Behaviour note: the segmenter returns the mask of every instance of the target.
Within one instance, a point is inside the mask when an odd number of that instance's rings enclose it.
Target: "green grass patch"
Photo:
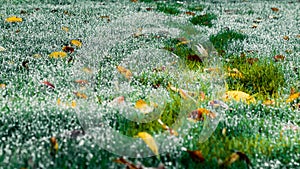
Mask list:
[[[179,4],[171,3],[170,4],[168,3],[169,4],[162,3],[158,3],[157,6],[156,10],[157,10],[164,13],[174,15],[178,15],[180,12],[181,11],[177,8],[182,5]]]
[[[243,40],[247,38],[247,35],[245,35],[234,30],[225,29],[227,30],[222,30],[216,34],[210,36],[210,40],[213,44],[215,48],[220,55],[222,55],[226,54],[227,50],[229,44],[235,40]]]
[[[217,16],[215,14],[211,13],[207,13],[203,15],[198,15],[191,18],[190,21],[192,24],[197,25],[201,25],[205,26],[212,27],[213,25],[212,21],[217,19]]]
[[[238,89],[253,94],[260,94],[266,96],[275,96],[279,94],[280,88],[285,85],[285,80],[284,73],[280,64],[268,59],[262,59],[252,64],[248,64],[246,57],[233,56],[229,63],[227,64],[227,68],[231,67],[231,69],[235,68],[239,70],[243,77],[228,77],[227,82],[230,90],[234,90]]]

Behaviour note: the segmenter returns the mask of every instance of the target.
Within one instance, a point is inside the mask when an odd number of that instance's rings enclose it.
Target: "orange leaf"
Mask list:
[[[298,98],[300,98],[300,92],[292,94],[291,94],[287,100],[286,99],[286,103],[288,103],[292,102]]]
[[[117,68],[118,72],[125,76],[125,79],[126,77],[129,81],[131,79],[132,75],[131,71],[122,66],[117,66]]]
[[[2,89],[6,88],[6,85],[4,84],[0,84],[0,88]]]

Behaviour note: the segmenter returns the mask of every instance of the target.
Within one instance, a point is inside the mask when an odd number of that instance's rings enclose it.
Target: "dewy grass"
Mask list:
[[[217,17],[215,14],[211,13],[207,13],[203,15],[199,15],[193,16],[190,20],[190,22],[195,25],[201,25],[205,26],[212,27],[213,25],[212,21],[218,18]]]
[[[233,42],[234,40],[236,41],[240,40],[240,41],[245,39],[247,36],[234,30],[228,29],[224,29],[217,33],[218,34],[212,35],[210,36],[210,40],[213,44],[215,48],[220,55],[223,55],[227,53],[227,49],[229,44]]]

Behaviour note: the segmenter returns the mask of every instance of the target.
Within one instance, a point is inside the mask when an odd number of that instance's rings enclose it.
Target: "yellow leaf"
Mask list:
[[[4,47],[0,46],[0,51],[5,51],[6,49]]]
[[[151,135],[146,132],[140,132],[138,133],[138,137],[140,137],[147,145],[157,157],[159,154],[158,147],[154,139]]]
[[[292,102],[298,98],[300,98],[300,92],[292,94],[291,94],[287,100],[286,99],[286,103],[288,103]]]
[[[82,70],[86,73],[92,74],[92,69],[88,68],[89,67],[84,67]]]
[[[64,58],[68,55],[67,54],[66,52],[59,51],[55,51],[57,52],[53,52],[48,56],[51,58]]]
[[[12,16],[5,19],[6,22],[12,22],[10,23],[17,22],[22,22],[23,21],[22,18],[20,18],[16,16]]]
[[[87,99],[88,98],[86,94],[78,92],[74,92],[74,93],[78,98]]]
[[[74,108],[76,107],[76,102],[73,100],[71,103],[71,107]]]
[[[59,97],[57,100],[57,105],[60,105],[61,103],[61,99]]]
[[[39,54],[34,54],[33,57],[36,58],[40,58],[43,57]]]
[[[68,32],[69,30],[69,28],[65,26],[63,26],[62,29],[63,31]]]
[[[230,69],[229,67],[228,71],[229,71],[227,75],[234,78],[242,78],[243,76],[241,72],[237,69],[236,68]]]
[[[135,105],[135,109],[136,108],[142,112],[146,114],[147,113],[148,113],[152,112],[154,108],[148,105],[147,104],[144,100],[141,99],[137,101]]]
[[[132,75],[131,71],[122,66],[117,66],[117,68],[118,72],[125,76],[125,79],[126,77],[129,81],[131,79]]]
[[[240,102],[238,101],[246,102],[248,104],[256,102],[255,98],[244,92],[240,91],[228,91],[225,93],[224,100],[224,101],[228,101],[233,99],[234,100]]]
[[[82,45],[82,43],[78,40],[73,39],[73,40],[70,41],[71,44],[77,47],[81,47]]]

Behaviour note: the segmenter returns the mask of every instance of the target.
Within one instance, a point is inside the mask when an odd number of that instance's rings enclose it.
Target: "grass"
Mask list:
[[[145,131],[153,136],[161,133],[168,134],[156,120],[146,123],[134,122],[120,114],[121,109],[115,109],[106,107],[109,102],[121,95],[125,96],[125,101],[133,106],[138,99],[144,99],[149,105],[152,100],[159,104],[158,115],[166,125],[172,126],[177,119],[197,108],[208,108],[207,103],[213,99],[222,99],[213,95],[216,85],[211,87],[210,74],[203,71],[216,65],[228,75],[235,67],[243,76],[225,77],[229,90],[241,90],[255,96],[258,102],[250,104],[235,101],[227,102],[229,109],[224,112],[224,117],[207,141],[200,143],[198,139],[203,128],[203,122],[189,123],[195,125],[183,137],[178,147],[168,147],[168,152],[157,157],[139,158],[126,158],[135,165],[140,163],[148,167],[156,167],[162,162],[166,168],[249,168],[249,164],[242,158],[230,164],[226,163],[234,152],[243,152],[250,160],[253,168],[297,168],[300,164],[296,161],[299,156],[299,109],[291,107],[299,102],[299,98],[290,104],[286,103],[291,87],[295,87],[295,92],[299,92],[299,74],[295,70],[295,65],[299,65],[299,50],[295,47],[299,40],[295,35],[299,33],[295,27],[286,27],[298,19],[289,13],[297,11],[296,5],[283,2],[277,2],[273,4],[257,2],[254,7],[252,2],[226,4],[205,2],[201,3],[163,3],[155,1],[123,2],[77,1],[68,0],[54,1],[34,0],[36,1],[4,1],[0,9],[0,37],[1,41],[0,46],[7,50],[0,52],[0,168],[124,168],[124,165],[113,162],[119,156],[106,150],[90,135],[76,136],[76,133],[103,122],[126,136],[134,137],[140,132]],[[220,56],[214,56],[223,62],[209,65],[201,60],[191,43],[178,40],[191,31],[182,27],[176,28],[187,31],[177,35],[176,30],[166,26],[165,21],[176,22],[179,26],[190,22],[203,35],[207,35]],[[81,49],[74,46],[74,52],[62,59],[49,58],[49,54],[54,51],[61,51],[63,45],[70,45],[71,39],[80,39],[82,43]],[[196,103],[190,99],[185,100],[180,93],[169,89],[170,85],[196,93],[202,91],[206,94],[204,99],[192,96]],[[154,18],[149,17],[141,19],[145,24],[138,23],[142,13],[138,13],[138,9],[153,6],[159,7]],[[182,151],[181,146],[193,150],[200,150],[206,161],[197,163],[188,152]],[[133,75],[131,82],[115,70],[119,64],[131,70]],[[224,9],[239,9],[235,20],[230,20],[230,14],[219,15]],[[276,6],[280,7],[279,12],[280,16],[276,20],[268,19],[269,14],[278,15],[267,8]],[[22,23],[6,23],[5,18],[15,15],[24,19]],[[265,20],[255,29],[250,27],[252,23],[247,23],[257,16]],[[285,59],[275,62],[273,56],[279,54],[286,55]],[[57,151],[49,140],[55,136],[58,144]],[[274,100],[275,104],[268,106],[263,103],[267,99]],[[185,15],[184,11],[194,11],[196,16]],[[76,91],[87,95],[87,99],[77,96]],[[141,36],[131,36],[142,27]],[[283,34],[290,36],[288,41],[282,39]],[[193,41],[200,36],[194,35],[190,37]],[[293,49],[290,53],[283,52],[288,48]],[[257,58],[257,62],[248,62],[252,58]],[[50,82],[55,88],[50,87],[45,81]],[[69,31],[62,30],[63,26],[68,27]],[[220,90],[226,86],[220,82]],[[178,64],[167,64],[177,60]],[[140,117],[151,118],[151,114]],[[174,125],[175,130],[181,128]],[[109,20],[102,17],[109,16]],[[246,52],[250,50],[259,52]]]

